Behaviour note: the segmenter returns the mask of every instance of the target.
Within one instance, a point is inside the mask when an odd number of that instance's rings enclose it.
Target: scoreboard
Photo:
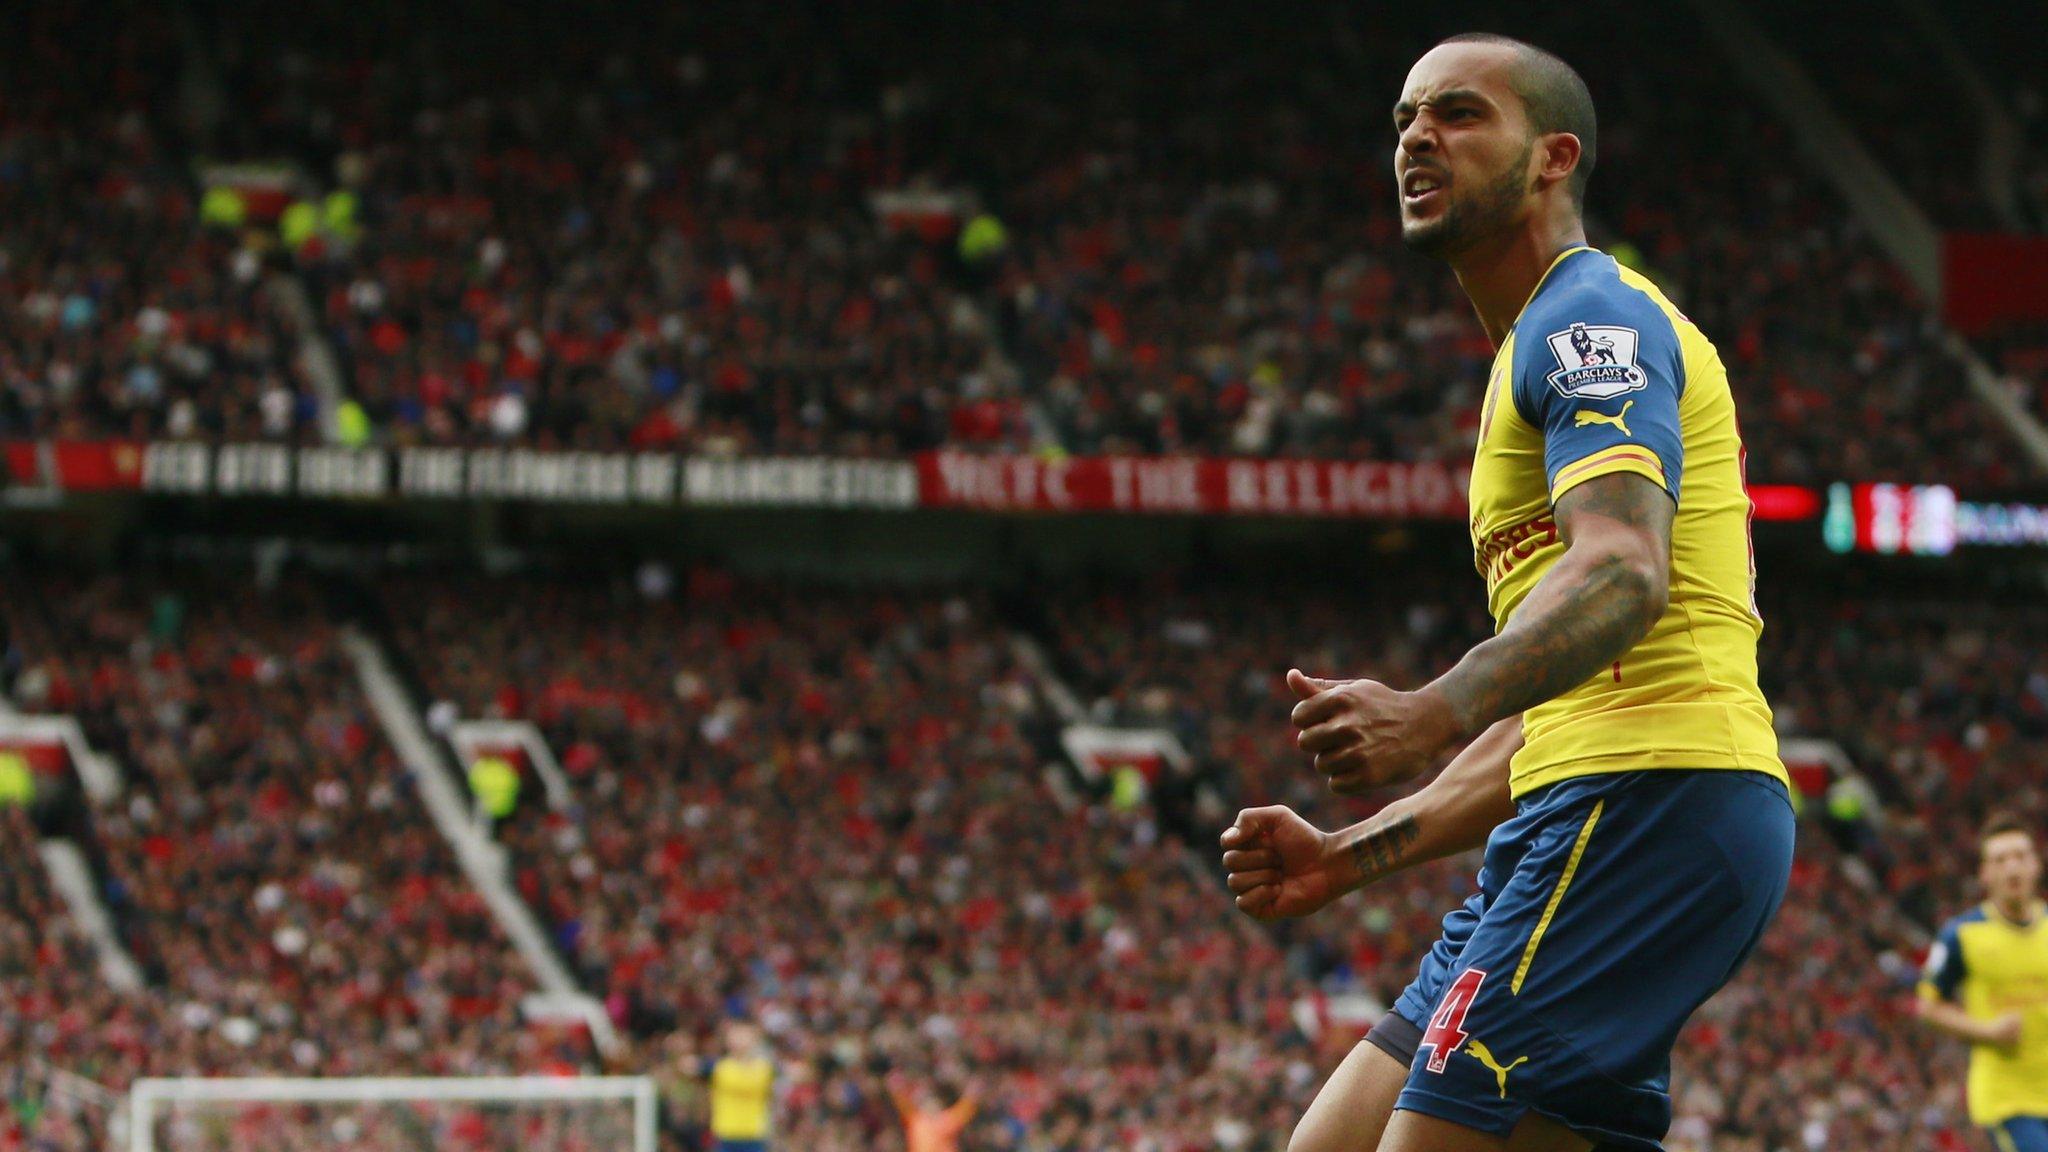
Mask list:
[[[1829,548],[1841,554],[1853,551],[1892,555],[1903,554],[1942,556],[1951,553],[1957,544],[1956,515],[1958,502],[1954,490],[1946,485],[1904,485],[1888,483],[1846,484],[1831,484],[1823,524],[1823,537]]]
[[[1886,483],[1836,484],[1829,486],[1822,522],[1824,543],[1836,553],[1860,552],[1887,555],[1947,556],[1961,546],[2048,546],[2048,507],[2016,503],[1985,503],[1960,500],[1952,487],[1938,484],[1912,485]]]

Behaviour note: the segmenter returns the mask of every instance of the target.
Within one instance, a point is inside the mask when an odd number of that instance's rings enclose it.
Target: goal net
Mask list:
[[[655,1090],[647,1077],[343,1078],[254,1078],[141,1078],[129,1093],[126,1141],[129,1152],[294,1152],[317,1149],[341,1152],[512,1152],[656,1152]]]

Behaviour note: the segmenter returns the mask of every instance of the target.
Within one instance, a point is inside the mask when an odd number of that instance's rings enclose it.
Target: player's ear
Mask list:
[[[1578,136],[1568,132],[1545,133],[1538,138],[1537,152],[1539,159],[1538,179],[1546,186],[1569,181],[1582,156],[1583,146]]]

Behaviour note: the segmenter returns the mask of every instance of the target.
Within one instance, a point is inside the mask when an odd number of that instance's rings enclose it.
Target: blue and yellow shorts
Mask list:
[[[1785,894],[1793,852],[1796,824],[1784,785],[1760,772],[1660,770],[1579,777],[1540,789],[1518,801],[1518,815],[1495,829],[1486,847],[1478,893],[1444,919],[1443,934],[1371,1042],[1410,1061],[1410,1079],[1395,1105],[1503,1137],[1531,1110],[1559,1121],[1605,1149],[1657,1149],[1670,1124],[1669,1057],[1681,1028],[1696,1008],[1727,982],[1757,944]]]

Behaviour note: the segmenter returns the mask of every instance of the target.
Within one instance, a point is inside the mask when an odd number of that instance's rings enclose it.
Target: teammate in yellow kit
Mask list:
[[[751,1024],[735,1023],[727,1026],[727,1054],[709,1062],[707,1073],[710,1087],[710,1126],[716,1152],[767,1152],[771,1127],[773,1068],[762,1032]]]
[[[1286,808],[1248,809],[1222,837],[1238,908],[1261,919],[1304,915],[1392,870],[1486,844],[1476,894],[1448,916],[1413,985],[1329,1081],[1294,1133],[1292,1152],[1657,1149],[1670,1120],[1668,1057],[1686,1017],[1735,972],[1776,912],[1790,871],[1794,817],[1755,663],[1758,634],[1739,434],[1726,372],[1709,341],[1647,280],[1586,245],[1581,210],[1597,147],[1594,108],[1580,76],[1554,55],[1506,38],[1472,34],[1441,43],[1413,66],[1394,112],[1400,208],[1406,242],[1451,264],[1498,351],[1483,402],[1470,490],[1471,540],[1498,632],[1420,691],[1289,674],[1299,743],[1340,794],[1415,778],[1458,741],[1472,741],[1429,787],[1334,835],[1319,832]]]
[[[1987,1129],[2001,1152],[2048,1152],[2048,910],[2039,897],[2043,865],[2033,836],[2016,818],[1998,815],[1987,822],[1981,834],[1979,877],[1988,895],[1984,904],[1947,922],[1929,953],[1920,990],[1920,1015],[1928,1024],[1972,1044],[1966,1093],[1972,1122]]]

